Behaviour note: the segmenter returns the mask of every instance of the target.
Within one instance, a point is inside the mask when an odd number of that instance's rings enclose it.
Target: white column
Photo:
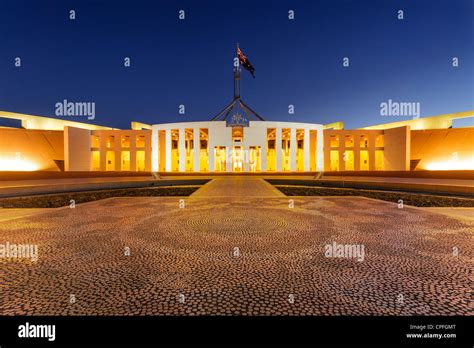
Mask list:
[[[153,172],[157,172],[159,167],[158,166],[159,151],[158,142],[158,129],[154,127],[152,129],[152,170]]]
[[[242,146],[243,156],[244,163],[243,164],[243,172],[249,172],[250,170],[250,150],[249,146]]]
[[[200,170],[200,129],[198,128],[194,128],[193,133],[193,137],[194,157],[194,172],[199,172]]]
[[[276,158],[276,172],[281,172],[282,170],[282,129],[280,128],[276,128],[275,144]]]
[[[211,130],[209,127],[208,134],[208,159],[209,163],[208,164],[208,171],[210,172],[214,172],[215,170],[215,148],[214,150],[215,145],[213,141],[214,140],[211,134]]]
[[[181,127],[180,129],[179,127],[179,171],[184,173],[185,169],[186,154],[185,143],[185,129]]]
[[[166,172],[171,172],[172,168],[172,157],[171,159],[172,153],[171,135],[171,131],[170,129],[166,129],[165,132],[165,143],[166,149],[165,147],[166,160],[166,164],[165,166]]]
[[[226,146],[226,155],[225,159],[226,161],[226,172],[232,172],[232,157],[233,159],[232,147],[230,146]]]
[[[310,132],[309,128],[305,128],[304,131],[304,145],[303,143],[304,149],[304,171],[306,172],[310,170]]]
[[[106,171],[107,165],[107,160],[106,158],[107,154],[107,150],[108,150],[106,146],[108,136],[106,132],[101,132],[100,139],[100,171]]]
[[[317,161],[316,166],[317,171],[323,171],[324,165],[324,150],[323,146],[324,146],[323,132],[323,128],[319,127],[317,130],[317,147],[315,153],[316,151]]]
[[[290,170],[292,171],[296,171],[296,159],[297,149],[296,134],[296,130],[295,128],[291,128],[290,131]]]
[[[267,140],[265,140],[265,144],[262,146],[261,147],[260,157],[261,165],[261,171],[267,171],[267,148],[268,144]],[[265,135],[266,137],[266,132]]]

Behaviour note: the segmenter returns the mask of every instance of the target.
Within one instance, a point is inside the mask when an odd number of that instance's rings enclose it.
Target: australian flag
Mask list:
[[[240,65],[242,65],[245,69],[249,71],[253,77],[254,79],[255,77],[254,73],[255,69],[249,61],[248,59],[243,53],[240,49],[241,48],[237,47],[237,54],[239,61]]]

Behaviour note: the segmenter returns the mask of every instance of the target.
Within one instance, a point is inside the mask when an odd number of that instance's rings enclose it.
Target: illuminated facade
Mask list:
[[[152,171],[169,172],[175,171],[184,172],[252,172],[283,171],[323,171],[323,126],[315,124],[282,122],[250,121],[248,127],[228,127],[225,121],[210,121],[206,122],[198,122],[152,125]],[[277,148],[277,144],[281,144],[281,148]]]
[[[453,120],[474,117],[474,110],[458,113],[398,122],[346,131],[342,122],[325,125],[291,122],[252,121],[240,126],[231,126],[224,121],[186,122],[150,125],[134,122],[130,130],[121,130],[82,123],[0,111],[0,118],[7,118],[21,121],[21,128],[0,128],[0,170],[21,171],[47,170],[54,171],[133,171],[176,172],[298,172],[335,171],[360,171],[459,170],[474,170],[474,123],[456,129]]]

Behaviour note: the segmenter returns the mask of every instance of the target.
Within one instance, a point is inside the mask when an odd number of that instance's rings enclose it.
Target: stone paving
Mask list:
[[[398,209],[396,204],[355,197],[284,197],[264,181],[236,180],[232,183],[215,180],[190,197],[164,197],[116,198],[77,205],[75,209],[66,208],[33,210],[24,216],[16,216],[14,210],[0,209],[0,243],[37,244],[39,249],[38,262],[25,259],[0,259],[0,315],[346,315],[472,315],[473,238],[474,222],[409,207]],[[325,245],[339,244],[364,245],[364,259],[325,257]]]

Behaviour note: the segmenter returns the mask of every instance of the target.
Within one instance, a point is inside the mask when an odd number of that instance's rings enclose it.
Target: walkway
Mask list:
[[[38,209],[34,215],[20,216],[8,209],[0,209],[0,244],[32,244],[38,246],[38,260],[0,258],[0,315],[408,315],[472,315],[472,234],[474,223],[411,207],[398,209],[396,204],[357,197],[293,197],[294,208],[289,207],[287,197],[269,197],[275,193],[264,182],[257,179],[226,178],[206,184],[200,194],[226,195],[235,197],[186,198],[186,207],[180,208],[178,197],[124,197],[79,204],[74,208]],[[335,244],[363,247],[359,254],[327,255],[325,250]],[[459,255],[453,255],[453,245],[459,249]],[[75,303],[68,302],[71,295],[75,296]],[[269,195],[263,199],[255,195]]]
[[[284,194],[282,193],[270,184],[261,178],[250,177],[246,176],[238,176],[234,177],[227,177],[217,178],[212,180],[191,195],[193,198],[212,197],[284,197]]]

